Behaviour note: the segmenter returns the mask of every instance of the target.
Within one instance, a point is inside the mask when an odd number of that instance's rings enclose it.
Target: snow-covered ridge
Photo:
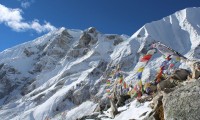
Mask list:
[[[68,111],[85,101],[89,99],[99,91],[95,90],[92,90],[94,85],[102,75],[110,59],[109,55],[113,52],[114,47],[127,39],[125,35],[102,34],[92,27],[83,31],[81,30],[70,30],[63,28],[56,30],[36,39],[6,50],[0,53],[1,58],[0,61],[0,75],[2,80],[1,85],[1,92],[0,92],[2,111],[1,116],[7,119],[32,119],[25,114],[31,115],[35,118],[40,119],[44,119],[46,116],[51,117],[58,113],[65,110]],[[7,116],[7,112],[12,111],[9,106],[14,106],[20,111],[13,112],[10,116]],[[22,114],[26,109],[28,113]],[[7,109],[4,114],[4,109]],[[85,91],[88,94],[84,94]],[[12,101],[12,104],[8,103]],[[7,81],[6,83],[2,81]],[[98,86],[99,82],[97,82]]]
[[[99,99],[106,99],[106,95],[105,91],[106,85],[105,81],[112,66],[120,65],[122,70],[126,73],[125,81],[129,82],[134,80],[136,70],[139,65],[138,59],[145,53],[148,46],[155,41],[159,41],[186,56],[190,58],[200,58],[199,52],[200,23],[199,18],[200,8],[188,8],[177,12],[160,20],[145,24],[145,25],[130,37],[125,35],[107,34],[103,34],[101,33],[93,27],[91,27],[85,30],[71,30],[64,28],[60,28],[34,40],[8,49],[0,53],[0,115],[2,119],[8,120],[12,119],[16,120],[20,119],[31,120],[43,120],[46,118],[54,118],[55,120],[60,113],[70,113],[65,115],[66,118],[75,119],[89,113],[93,110],[85,110],[85,108],[95,108],[95,107]],[[150,79],[155,74],[156,70],[163,60],[160,53],[156,53],[147,65],[144,71],[145,75],[141,78],[144,80]],[[122,112],[118,119],[122,118],[134,108],[132,108],[128,111]],[[74,112],[80,111],[85,111],[82,115],[75,116]]]

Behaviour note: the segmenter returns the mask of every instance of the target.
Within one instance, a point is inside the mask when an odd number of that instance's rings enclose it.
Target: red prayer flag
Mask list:
[[[149,59],[153,56],[149,54],[148,54],[144,56],[143,56],[140,61],[141,62],[145,62],[149,60],[151,60]]]
[[[172,62],[170,65],[170,68],[174,67],[174,64]]]
[[[109,93],[110,93],[110,89],[106,89],[106,92]]]

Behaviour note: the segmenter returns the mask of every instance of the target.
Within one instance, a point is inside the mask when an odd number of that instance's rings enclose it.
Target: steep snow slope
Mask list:
[[[79,30],[70,30],[62,28],[49,33],[37,39],[14,47],[6,50],[0,53],[0,115],[2,119],[8,120],[12,119],[16,120],[20,119],[35,120],[33,119],[41,120],[48,118],[59,118],[59,113],[65,113],[64,117],[68,119],[76,119],[73,115],[77,112],[83,111],[81,115],[75,116],[78,117],[91,113],[99,99],[106,99],[105,89],[106,85],[106,79],[113,66],[120,65],[125,74],[125,81],[130,82],[135,80],[135,75],[136,71],[140,65],[139,58],[147,52],[147,48],[155,41],[159,41],[184,55],[188,57],[197,59],[200,58],[199,52],[200,23],[199,18],[200,8],[187,8],[160,20],[145,25],[129,38],[125,35],[102,34],[94,28],[89,28],[83,31]],[[144,81],[153,79],[159,66],[164,59],[158,51],[152,58],[145,68],[142,80]],[[135,108],[131,108],[126,112],[122,112],[117,119],[123,118]]]
[[[199,57],[199,52],[198,54],[200,42],[200,32],[199,34],[200,29],[199,27],[200,21],[198,21],[200,18],[199,14],[200,10],[200,8],[188,8],[183,10],[177,12],[158,21],[151,22],[146,24],[129,38],[128,40],[124,42],[119,46],[118,45],[119,49],[117,48],[116,47],[113,53],[115,54],[111,55],[113,60],[114,60],[117,64],[119,59],[115,59],[118,58],[122,59],[122,64],[128,64],[131,62],[127,63],[126,61],[134,61],[133,63],[134,69],[129,76],[125,79],[130,80],[135,77],[134,76],[135,72],[141,64],[139,63],[135,65],[137,62],[139,56],[137,56],[138,54],[143,53],[148,46],[153,42],[155,42],[159,41],[182,54],[191,59],[198,59]],[[145,80],[152,79],[150,75],[154,76],[155,72],[155,71],[164,59],[161,57],[161,53],[157,52],[151,60],[147,65],[145,71],[146,75],[143,75],[143,80]],[[187,67],[183,62],[182,67]],[[136,55],[137,57],[134,56]]]
[[[104,70],[105,70],[110,59],[110,55],[113,51],[114,47],[121,42],[127,39],[126,36],[122,35],[101,34],[94,28],[90,28],[84,31],[78,30],[67,30],[64,28],[52,32],[37,39],[6,50],[0,53],[1,59],[1,78],[3,79],[1,83],[1,104],[2,108],[0,112],[0,117],[7,119],[44,119],[47,117],[51,117],[62,111],[67,111],[74,107],[91,98],[99,91],[93,88],[95,83],[102,75]],[[7,80],[7,83],[2,82]]]

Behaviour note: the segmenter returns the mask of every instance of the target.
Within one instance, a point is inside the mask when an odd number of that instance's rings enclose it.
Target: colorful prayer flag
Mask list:
[[[152,56],[151,54],[146,54],[148,55],[143,56],[140,61],[141,62],[145,62],[149,61]]]
[[[110,84],[110,80],[107,80],[106,84],[107,82],[107,86],[110,86],[111,82]]]
[[[137,74],[137,79],[139,79],[139,81],[142,77],[142,72],[141,72]]]
[[[106,92],[109,93],[110,93],[110,89],[106,89]]]
[[[139,72],[143,72],[144,68],[145,67],[141,67],[136,71]]]

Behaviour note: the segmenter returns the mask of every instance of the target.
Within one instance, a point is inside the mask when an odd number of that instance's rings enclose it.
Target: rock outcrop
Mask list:
[[[187,84],[183,86],[180,86],[179,88],[168,94],[164,95],[162,102],[163,101],[164,116],[165,120],[199,120],[200,118],[200,100],[199,102],[200,96],[200,92],[199,94],[200,88],[200,81],[198,80],[194,80],[190,82],[187,82]]]

